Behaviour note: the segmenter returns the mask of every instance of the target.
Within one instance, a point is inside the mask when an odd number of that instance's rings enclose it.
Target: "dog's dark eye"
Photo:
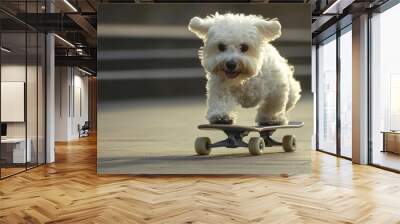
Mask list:
[[[218,45],[218,49],[221,51],[225,51],[226,49],[226,45],[225,45],[221,43],[219,44]]]
[[[247,44],[241,44],[240,47],[241,52],[245,52],[249,50],[247,49],[249,48]]]

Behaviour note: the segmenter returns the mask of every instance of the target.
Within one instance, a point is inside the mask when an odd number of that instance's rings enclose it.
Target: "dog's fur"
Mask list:
[[[281,26],[278,20],[274,19],[270,20],[265,19],[260,16],[239,14],[216,14],[203,18],[195,17],[191,19],[188,28],[204,41],[204,45],[199,51],[200,60],[206,72],[207,81],[207,102],[208,108],[206,117],[210,123],[234,123],[236,118],[235,108],[238,103],[245,108],[258,106],[258,111],[255,121],[261,125],[275,125],[288,123],[287,114],[295,105],[299,99],[301,90],[299,82],[295,80],[293,76],[294,70],[270,42],[280,37],[281,33]],[[235,63],[234,70],[228,66],[227,62]]]

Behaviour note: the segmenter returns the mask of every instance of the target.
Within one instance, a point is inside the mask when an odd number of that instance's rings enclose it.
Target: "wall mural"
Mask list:
[[[310,29],[311,11],[308,5],[265,4],[101,4],[98,13],[98,173],[105,174],[291,174],[309,172],[313,113],[313,99],[309,88],[311,80],[311,33]]]

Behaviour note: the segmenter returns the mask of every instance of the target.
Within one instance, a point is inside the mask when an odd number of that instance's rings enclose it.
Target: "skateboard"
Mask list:
[[[212,143],[209,137],[198,137],[195,141],[194,147],[197,154],[200,155],[209,155],[212,148],[223,147],[231,148],[244,147],[248,147],[249,153],[252,155],[261,155],[263,152],[265,147],[282,146],[285,152],[292,152],[296,150],[296,141],[294,135],[285,135],[282,140],[282,142],[277,141],[272,138],[272,134],[278,129],[299,128],[303,126],[305,122],[297,121],[292,121],[285,125],[263,126],[248,126],[224,124],[207,124],[199,125],[198,128],[202,130],[219,130],[224,132],[228,137],[224,140]],[[247,144],[243,139],[251,132],[256,132],[260,134],[260,137],[251,137]]]

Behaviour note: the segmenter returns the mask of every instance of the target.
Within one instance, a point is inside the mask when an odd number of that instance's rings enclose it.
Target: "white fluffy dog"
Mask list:
[[[231,124],[235,122],[236,116],[235,108],[238,103],[245,108],[258,106],[256,121],[259,125],[275,125],[288,123],[287,114],[295,105],[300,98],[301,86],[293,77],[294,70],[270,42],[280,37],[281,33],[281,24],[275,19],[270,20],[254,15],[232,14],[216,14],[203,18],[195,17],[191,19],[188,28],[204,41],[204,45],[199,51],[200,60],[206,72],[207,81],[207,101],[208,109],[206,117],[210,123],[219,124]]]

